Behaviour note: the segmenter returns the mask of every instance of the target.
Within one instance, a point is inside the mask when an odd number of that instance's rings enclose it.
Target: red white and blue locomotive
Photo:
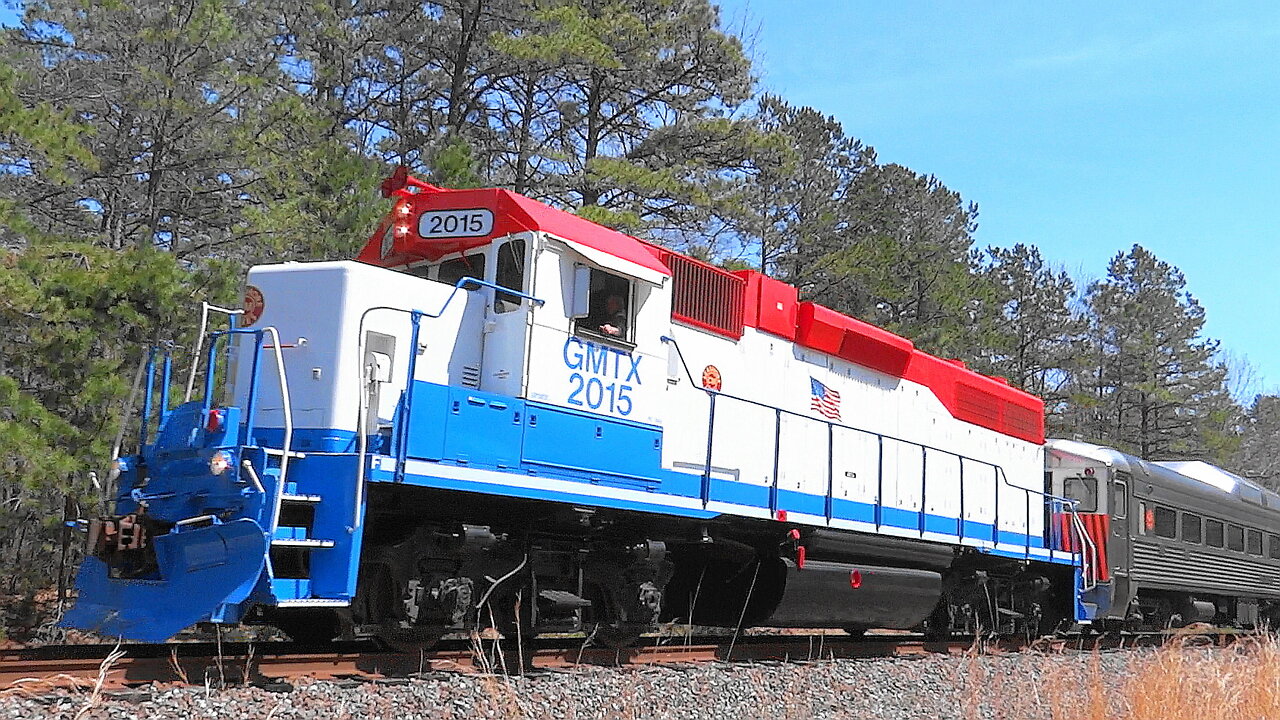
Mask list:
[[[709,626],[772,626],[1042,632],[1060,623],[1133,616],[1130,595],[1115,603],[1104,508],[1078,509],[1080,479],[1113,467],[1077,447],[1046,451],[1042,401],[995,379],[917,350],[908,340],[799,298],[795,288],[754,271],[729,272],[500,189],[444,190],[397,172],[383,187],[395,205],[355,262],[285,263],[250,270],[244,311],[231,311],[231,330],[211,332],[203,359],[204,397],[168,407],[169,359],[153,411],[150,379],[139,454],[121,458],[114,514],[89,522],[91,552],[78,577],[79,600],[65,624],[155,642],[197,622],[275,624],[293,636],[320,639],[362,631],[431,635],[480,628],[594,632],[601,641],[624,642],[664,621]]]

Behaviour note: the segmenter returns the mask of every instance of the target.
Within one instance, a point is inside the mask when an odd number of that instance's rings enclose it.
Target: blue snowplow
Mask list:
[[[222,524],[165,534],[153,539],[156,571],[140,577],[113,577],[113,568],[105,560],[95,557],[87,558],[81,567],[76,583],[81,599],[63,618],[62,625],[145,642],[161,642],[196,622],[224,620],[235,612],[251,594],[263,574],[268,544],[265,533],[255,521],[245,518]]]

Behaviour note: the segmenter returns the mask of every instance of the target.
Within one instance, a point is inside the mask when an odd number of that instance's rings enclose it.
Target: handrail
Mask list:
[[[545,301],[529,294],[477,278],[465,277],[458,280],[440,308],[434,312],[385,306],[370,307],[362,312],[357,329],[358,337],[357,354],[359,371],[357,431],[357,466],[356,489],[353,511],[352,528],[359,527],[364,494],[366,457],[368,452],[368,439],[365,430],[368,409],[366,401],[365,385],[368,381],[364,365],[364,325],[368,315],[376,311],[388,311],[408,314],[413,325],[413,346],[409,349],[411,359],[407,372],[416,373],[417,340],[421,318],[435,319],[443,315],[459,291],[470,292],[466,285],[475,285],[492,289],[530,301],[534,306],[543,306]],[[396,478],[402,479],[405,459],[397,446]],[[402,445],[407,445],[408,427],[408,407],[403,410]],[[412,374],[407,377],[406,391],[410,393],[414,378]]]
[[[246,458],[242,460],[241,464],[249,476],[259,494],[265,495],[266,491],[250,460]]]
[[[1008,478],[1002,467],[997,465],[998,476],[1006,486],[1023,491],[1026,500],[1027,518],[1027,525],[1030,526],[1031,495],[1038,495],[1048,502],[1056,502],[1068,507],[1073,514],[1078,501],[1038,490],[1013,484]],[[997,541],[999,531],[997,526],[994,531]],[[1028,555],[1030,549],[1028,533],[1028,542],[1026,548]],[[996,500],[998,510],[998,501],[999,497],[997,491]],[[996,519],[998,525],[998,513]]]
[[[210,409],[217,338],[226,335],[254,335],[255,343],[244,429],[246,445],[252,441],[258,379],[258,363],[264,335],[271,336],[284,417],[284,434],[281,447],[280,474],[276,484],[271,532],[277,530],[283,493],[287,477],[287,468],[290,455],[293,430],[292,408],[280,339],[278,331],[273,325],[261,329],[237,328],[209,333],[211,340],[207,367],[206,390],[203,406],[203,415],[207,416]]]
[[[1095,588],[1099,580],[1097,569],[1097,547],[1084,526],[1073,503],[1068,509],[1071,516],[1073,529],[1078,533],[1082,541],[1081,545],[1082,571],[1082,591],[1086,592]],[[1087,544],[1089,550],[1088,554],[1084,553],[1084,548]]]
[[[150,423],[155,409],[158,438],[160,429],[170,413],[169,404],[169,387],[171,383],[172,359],[172,345],[164,344],[163,351],[158,406],[156,402],[156,360],[162,349],[160,345],[152,346],[148,349],[145,362],[145,390],[140,417],[139,442],[139,452],[146,446],[150,436]]]
[[[991,468],[995,471],[993,482],[997,483],[994,494],[994,516],[992,526],[992,545],[999,545],[999,484],[1024,492],[1027,531],[1030,529],[1031,495],[1039,495],[1048,502],[1060,502],[1069,507],[1074,506],[1074,501],[1042,491],[1013,484],[1001,465],[933,446],[865,429],[833,422],[747,398],[700,386],[694,379],[678,342],[670,336],[662,336],[661,340],[674,348],[681,365],[692,387],[703,390],[709,396],[711,405],[708,433],[706,461],[702,480],[704,504],[709,500],[715,398],[723,397],[774,411],[780,417],[784,414],[814,422],[824,423],[830,428],[839,427],[876,437],[882,446],[884,439],[920,448],[926,453],[931,451],[943,454],[959,460],[962,479],[961,494],[963,498],[963,469],[965,460]],[[776,466],[773,475],[771,498],[776,497],[777,471]],[[926,513],[923,483],[920,512],[922,516]],[[1030,555],[1030,533],[1026,532],[1025,554]],[[877,493],[877,505],[883,504],[882,487]],[[922,462],[922,483],[927,482],[926,470]],[[963,515],[958,519],[961,529],[959,537],[963,537]],[[883,475],[883,468],[878,468],[878,475]]]
[[[203,341],[207,328],[208,316],[210,311],[221,312],[231,317],[233,322],[235,317],[244,313],[244,309],[231,309],[213,305],[207,302],[202,302],[202,311],[200,327],[197,337],[196,344],[192,354],[192,362],[185,393],[184,402],[189,402],[193,391],[194,383]]]

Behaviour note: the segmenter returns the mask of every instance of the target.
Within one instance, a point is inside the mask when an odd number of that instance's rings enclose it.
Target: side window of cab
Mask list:
[[[574,333],[582,335],[601,338],[629,345],[634,342],[634,321],[635,317],[633,283],[630,279],[591,267],[590,272],[588,313],[574,321]]]
[[[524,239],[515,239],[501,245],[497,251],[495,282],[498,286],[520,292],[525,292],[526,268],[525,256],[526,244]],[[510,312],[519,308],[522,301],[521,297],[514,294],[496,291],[494,310],[498,313]]]
[[[484,280],[485,275],[485,257],[483,253],[473,253],[443,262],[438,267],[436,278],[438,281],[452,286],[457,284],[462,279],[468,277]]]

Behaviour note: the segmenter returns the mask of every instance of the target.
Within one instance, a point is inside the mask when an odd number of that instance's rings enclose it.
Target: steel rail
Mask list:
[[[0,692],[36,694],[62,689],[93,687],[101,675],[104,687],[116,689],[155,683],[189,685],[276,685],[298,679],[383,681],[435,673],[514,673],[519,662],[530,662],[533,669],[570,669],[586,666],[628,666],[755,661],[809,662],[851,658],[890,658],[937,654],[1093,651],[1155,646],[1179,638],[1222,645],[1251,634],[1235,632],[1188,633],[1172,631],[1155,633],[1082,635],[1028,641],[1008,638],[975,643],[971,637],[929,642],[917,636],[874,635],[859,639],[838,635],[754,635],[738,637],[731,647],[730,638],[645,638],[664,642],[618,649],[581,646],[581,639],[538,639],[523,661],[514,654],[514,643],[499,644],[485,639],[478,649],[465,641],[444,641],[435,648],[385,648],[365,641],[303,646],[295,643],[223,643],[220,653],[215,643],[182,643],[118,646],[124,655],[113,661],[107,660],[115,645],[56,646],[0,650]]]

